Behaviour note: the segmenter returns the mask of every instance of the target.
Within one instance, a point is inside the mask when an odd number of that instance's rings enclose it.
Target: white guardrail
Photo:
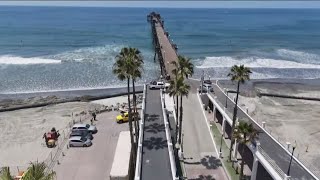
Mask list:
[[[135,177],[134,179],[136,180],[140,180],[141,171],[142,163],[142,155],[143,141],[144,131],[145,113],[146,95],[146,84],[144,84],[143,95],[142,107],[141,114],[140,127],[138,143],[137,156],[136,160]]]
[[[160,93],[161,102],[163,114],[165,129],[167,141],[168,146],[168,150],[170,162],[171,167],[172,179],[174,180],[178,180],[179,178],[180,177],[176,177],[176,166],[174,154],[173,145],[171,140],[171,136],[169,124],[167,116],[167,114],[165,106],[165,102],[164,97],[163,90],[161,90]]]
[[[244,110],[239,106],[237,107],[253,122],[262,130],[273,140],[289,155],[291,156],[291,153],[278,141],[268,132],[256,121]],[[293,155],[293,159],[302,167],[312,176],[317,180],[319,180],[319,178],[315,176],[315,174],[308,169],[301,161],[294,156]],[[222,93],[232,102],[235,104],[235,103],[223,90],[219,85],[217,80],[215,85],[219,88]],[[258,150],[260,151],[263,149],[261,148]],[[277,169],[279,168],[274,167]],[[282,173],[279,174],[282,175]]]

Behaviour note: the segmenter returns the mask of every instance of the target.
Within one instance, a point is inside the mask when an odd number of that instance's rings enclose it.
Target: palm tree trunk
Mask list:
[[[177,122],[179,121],[178,116],[178,106],[179,108],[178,104],[179,106],[178,97],[180,96],[176,96],[176,126],[175,133],[176,143],[178,139],[178,138],[179,123]]]
[[[242,180],[243,178],[244,163],[244,156],[243,158],[245,144],[241,144],[244,146],[242,146],[241,155],[242,156],[241,163],[240,174],[239,179]],[[244,139],[246,139],[246,135],[244,133]]]
[[[236,100],[234,110],[232,123],[231,136],[231,144],[229,154],[229,161],[231,161],[232,152],[233,148],[234,140],[233,134],[235,127],[235,125],[237,114],[238,107],[237,109],[238,99],[239,93],[240,81],[238,81],[237,89]]]
[[[133,135],[132,119],[131,110],[130,95],[130,78],[127,78],[127,87],[128,95],[127,93],[128,97],[128,109],[129,113],[128,111],[129,117],[128,117],[129,119],[129,126],[130,136],[132,148],[135,149],[135,145]]]
[[[133,114],[134,114],[133,117],[134,122],[135,126],[135,131],[136,143],[138,143],[139,134],[138,131],[139,133],[138,119],[136,115],[137,114],[136,101],[135,85],[135,79],[132,79],[133,95],[133,107],[134,105],[133,109],[134,107]]]
[[[178,142],[181,146],[182,138],[182,125],[183,113],[182,98],[182,94],[180,97],[180,110],[179,125],[179,142]]]

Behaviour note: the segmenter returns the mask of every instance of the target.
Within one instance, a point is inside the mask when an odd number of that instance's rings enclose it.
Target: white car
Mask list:
[[[150,89],[158,89],[163,88],[167,88],[171,85],[169,83],[165,83],[161,81],[152,81],[151,83],[150,81],[149,88]]]
[[[74,136],[70,138],[69,141],[69,147],[88,147],[92,145],[92,144],[91,140],[85,137],[78,136]]]
[[[207,93],[209,91],[210,92],[214,92],[214,90],[212,86],[208,84],[203,84],[203,88],[202,89],[204,93]],[[200,93],[201,91],[201,86],[200,84],[199,91]]]
[[[97,130],[96,126],[95,126],[88,124],[75,124],[74,126],[73,124],[72,131],[83,131],[81,130],[86,131],[88,131],[94,134],[95,132],[96,134],[98,130]]]

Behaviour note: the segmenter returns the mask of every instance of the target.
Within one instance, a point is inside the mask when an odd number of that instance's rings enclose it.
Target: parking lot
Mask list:
[[[55,166],[54,171],[56,171],[57,177],[58,180],[74,180],[103,179],[109,179],[109,174],[111,169],[118,138],[120,131],[128,131],[128,123],[118,124],[114,121],[119,112],[105,112],[96,116],[98,121],[94,121],[99,133],[94,134],[94,138],[92,141],[93,145],[90,147],[77,147],[69,148],[65,153],[65,155],[60,162],[60,164]]]

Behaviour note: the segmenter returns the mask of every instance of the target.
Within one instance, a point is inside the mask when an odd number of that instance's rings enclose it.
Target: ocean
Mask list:
[[[149,81],[159,76],[159,68],[158,63],[153,61],[153,52],[150,25],[147,21],[147,15],[153,11],[160,13],[164,20],[165,27],[174,43],[178,45],[178,53],[191,58],[195,65],[195,71],[194,78],[199,78],[203,72],[206,77],[221,79],[226,79],[231,66],[235,64],[244,64],[253,70],[252,79],[280,78],[298,78],[307,79],[320,78],[320,9],[185,9],[117,8],[53,7],[20,7],[0,6],[0,93],[14,93],[98,88],[123,86],[126,82],[120,82],[112,73],[112,67],[115,57],[122,47],[129,46],[139,48],[143,55],[145,64],[143,77],[138,83]]]

